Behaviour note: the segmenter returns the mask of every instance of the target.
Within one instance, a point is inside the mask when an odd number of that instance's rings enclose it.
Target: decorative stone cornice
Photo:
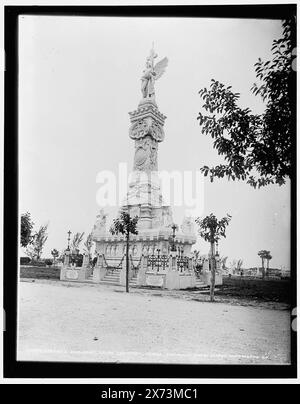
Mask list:
[[[171,234],[172,233],[167,230],[146,229],[148,230],[146,232],[142,232],[137,235],[132,235],[130,239],[132,243],[133,242],[154,241],[158,241],[163,240],[165,241],[170,240]],[[94,241],[99,241],[111,243],[122,242],[126,242],[125,236],[121,235],[112,235],[108,233],[104,235],[94,235]],[[190,235],[177,233],[176,236],[176,244],[194,244],[196,241],[196,236],[193,234]]]
[[[131,125],[129,130],[129,134],[130,138],[137,140],[149,135],[156,141],[160,142],[164,140],[164,132],[163,127],[166,116],[163,115],[153,103],[148,101],[149,102],[145,103],[138,107],[138,109],[134,111],[129,113],[130,117]]]

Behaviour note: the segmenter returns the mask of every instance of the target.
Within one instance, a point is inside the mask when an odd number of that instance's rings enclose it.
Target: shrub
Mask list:
[[[31,261],[29,257],[20,257],[20,265],[28,265],[30,262]]]
[[[53,262],[51,259],[45,259],[44,261],[45,265],[50,266],[54,263]]]
[[[83,263],[83,255],[81,254],[71,254],[70,257],[70,264],[75,264],[76,267],[81,267]]]
[[[41,260],[32,260],[30,264],[32,266],[38,267],[42,267],[46,265],[45,264],[44,259],[43,261]]]

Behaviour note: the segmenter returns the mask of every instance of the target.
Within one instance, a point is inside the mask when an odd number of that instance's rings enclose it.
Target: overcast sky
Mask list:
[[[264,106],[260,99],[251,94],[250,89],[255,79],[254,64],[258,58],[269,59],[272,41],[281,35],[280,21],[267,20],[150,18],[122,18],[25,16],[20,18],[19,37],[19,180],[19,199],[20,213],[30,212],[37,228],[42,224],[49,222],[49,236],[43,256],[49,256],[52,248],[62,249],[66,247],[68,230],[88,233],[93,226],[99,207],[95,201],[99,186],[96,182],[97,173],[107,169],[118,173],[118,163],[127,162],[132,168],[135,143],[127,136],[130,123],[128,112],[135,110],[141,98],[140,76],[153,41],[160,59],[166,55],[170,61],[165,73],[156,84],[156,98],[160,111],[167,116],[165,124],[165,141],[159,144],[158,165],[161,170],[191,170],[195,173],[203,164],[210,165],[220,160],[212,145],[212,139],[201,134],[197,116],[202,104],[198,91],[209,84],[212,78],[232,86],[234,91],[241,93],[240,106],[248,106],[256,113],[262,113]],[[220,243],[220,253],[231,260],[242,258],[245,266],[258,266],[260,262],[257,252],[262,249],[270,250],[273,257],[271,267],[289,266],[290,184],[256,190],[241,182],[231,182],[224,179],[204,182],[204,214],[215,213],[219,218],[229,213],[233,216],[225,240]],[[185,207],[175,207],[173,211],[175,221],[181,224]],[[207,253],[208,245],[200,240],[196,243],[202,253]],[[116,214],[118,208],[108,208],[110,222]]]

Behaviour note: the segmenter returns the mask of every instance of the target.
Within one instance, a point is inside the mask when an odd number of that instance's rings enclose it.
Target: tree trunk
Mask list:
[[[129,291],[129,234],[127,234],[126,237],[126,293],[130,292]]]
[[[210,301],[213,302],[214,300],[215,279],[215,253],[214,242],[211,242],[211,277],[210,294]]]
[[[264,260],[262,257],[262,277],[264,280],[265,276],[265,271],[264,264]]]
[[[269,274],[269,259],[267,259],[267,268],[266,275],[268,278]]]

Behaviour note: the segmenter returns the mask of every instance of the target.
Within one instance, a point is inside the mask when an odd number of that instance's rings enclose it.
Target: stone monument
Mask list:
[[[155,64],[156,54],[153,47],[146,61],[146,66],[141,78],[141,86],[142,98],[139,103],[137,109],[129,113],[130,119],[129,137],[134,141],[134,155],[133,170],[129,184],[127,196],[119,208],[129,213],[133,217],[138,215],[138,235],[131,237],[130,253],[132,262],[138,262],[142,256],[157,254],[168,255],[171,249],[173,220],[171,207],[163,204],[160,182],[158,174],[158,152],[159,144],[165,139],[164,128],[165,116],[159,111],[155,97],[155,83],[163,74],[169,61],[166,57]],[[106,226],[106,215],[102,209],[97,216],[96,222],[92,233],[96,246],[96,251],[98,255],[104,256],[111,266],[119,265],[125,252],[125,240],[123,236],[111,235]],[[176,235],[175,242],[176,249],[180,249],[182,255],[191,256],[191,247],[196,241],[196,237],[192,219],[184,218],[180,229]]]

